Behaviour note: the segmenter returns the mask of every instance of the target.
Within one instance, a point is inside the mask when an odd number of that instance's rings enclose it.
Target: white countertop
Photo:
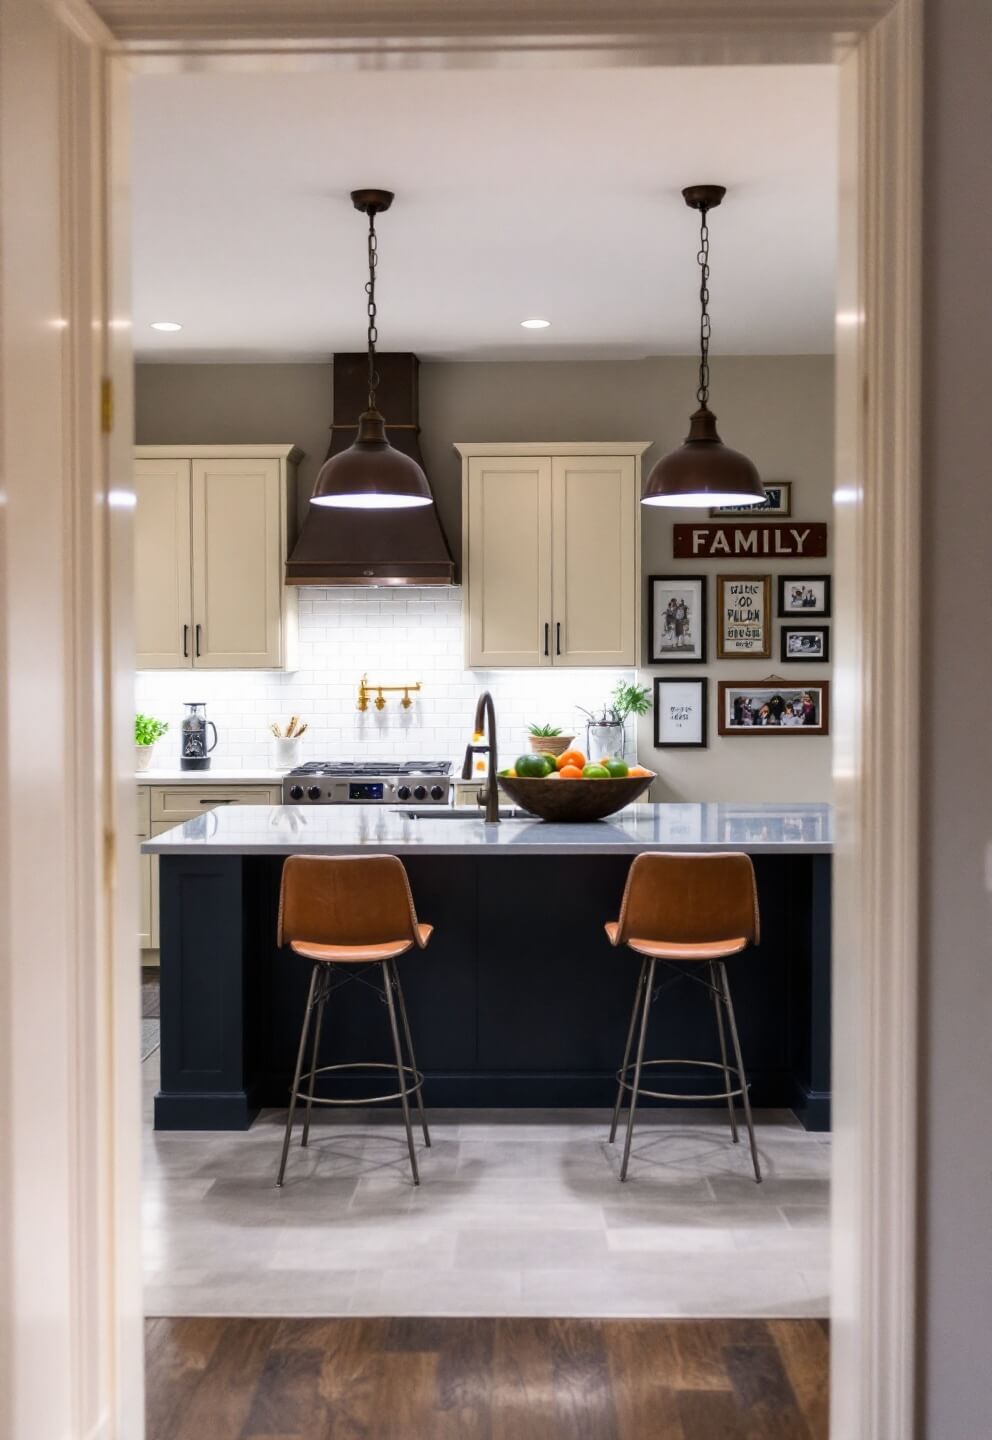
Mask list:
[[[710,803],[634,804],[607,820],[574,824],[545,822],[534,819],[508,819],[493,827],[476,818],[412,818],[390,805],[297,806],[287,805],[225,807],[205,813],[142,844],[142,853],[165,855],[204,853],[219,855],[382,853],[448,855],[470,852],[489,854],[635,853],[655,849],[696,851],[736,849],[753,854],[830,854],[833,840],[832,806],[822,803],[733,805]]]
[[[187,770],[164,767],[134,773],[137,784],[156,785],[169,785],[182,784],[211,786],[219,784],[280,784],[289,769],[225,769]]]

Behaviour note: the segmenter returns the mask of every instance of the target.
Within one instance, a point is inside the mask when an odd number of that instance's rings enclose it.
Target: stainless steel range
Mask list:
[[[404,762],[341,761],[337,762],[310,762],[290,772],[282,782],[283,803],[347,804],[403,803],[411,800],[423,804],[447,805],[451,797],[450,761],[410,761]]]

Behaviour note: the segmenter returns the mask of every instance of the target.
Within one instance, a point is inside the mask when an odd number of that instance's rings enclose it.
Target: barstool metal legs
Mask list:
[[[325,1007],[329,991],[329,978],[327,974],[321,974],[311,1055],[310,1075],[308,1089],[308,1093],[301,1144],[303,1148],[307,1148],[317,1069],[319,1061],[319,1051],[323,1025]]]
[[[408,1144],[409,1155],[414,1186],[420,1185],[419,1175],[412,1130],[406,1083],[396,1010],[393,995],[389,963],[384,961],[382,966],[384,985],[393,1041],[401,1103]]]
[[[292,1087],[277,1182],[277,1187],[281,1187],[283,1183],[289,1148],[294,1114],[304,1061],[306,1047],[318,976],[318,966],[314,965],[312,969],[306,1009],[301,1032],[298,1052]]]
[[[623,1096],[623,1082],[629,1065],[631,1049],[640,1006],[643,1000],[644,981],[648,963],[646,958],[642,963],[632,1007],[621,1071],[618,1081],[617,1093],[609,1137],[610,1145],[615,1142]]]
[[[709,964],[710,981],[719,1037],[720,1052],[723,1069],[725,1088],[728,1092],[732,1089],[728,1064],[725,1033],[723,1021],[721,997],[713,962]],[[728,1093],[727,1102],[732,1141],[736,1144],[739,1140],[734,1098]]]
[[[398,968],[394,959],[390,964],[394,980],[399,1009],[399,1013],[411,1069],[417,1072],[417,1065]],[[431,1142],[421,1085],[417,1087],[416,1094],[416,1101],[426,1147],[430,1148]]]
[[[620,1174],[621,1181],[626,1181],[639,1090],[646,1037],[651,1006],[651,998],[656,961],[650,959],[645,985],[634,1075],[623,1156]]]
[[[761,1183],[762,1179],[755,1137],[747,1081],[741,1052],[735,1014],[725,965],[721,960],[718,965],[724,1004],[726,1005],[732,1042],[745,1117],[749,1138],[753,1166],[756,1182]]]

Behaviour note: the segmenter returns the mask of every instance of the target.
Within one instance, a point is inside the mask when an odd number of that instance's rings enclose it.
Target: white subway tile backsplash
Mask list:
[[[584,718],[575,707],[602,705],[618,679],[634,672],[613,670],[470,671],[464,668],[461,592],[312,590],[299,598],[300,667],[296,672],[144,671],[136,676],[136,708],[169,721],[171,733],[160,744],[159,763],[165,763],[179,725],[184,699],[203,699],[218,729],[217,768],[265,767],[271,764],[271,721],[283,722],[297,712],[310,726],[302,741],[302,759],[397,758],[445,758],[460,761],[471,731],[477,692],[489,687],[496,703],[501,753],[512,757],[526,747],[526,723],[546,721],[583,735]],[[361,673],[386,684],[422,681],[423,689],[408,712],[401,709],[399,694],[389,695],[386,710],[361,713],[355,707]]]

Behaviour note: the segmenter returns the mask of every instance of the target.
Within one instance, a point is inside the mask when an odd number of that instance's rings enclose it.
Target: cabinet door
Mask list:
[[[192,460],[193,664],[195,668],[275,668],[281,664],[282,546],[280,522],[280,467],[278,459],[240,460]]]
[[[638,501],[637,466],[634,457],[555,457],[552,463],[553,600],[553,664],[565,666],[633,666],[637,664],[638,546]]]
[[[190,550],[190,460],[178,459],[140,459],[134,461],[134,479],[136,498],[135,531],[135,629],[137,669],[190,668],[193,647]]]
[[[152,869],[154,856],[139,854],[139,946],[142,951],[153,948],[152,902]],[[139,837],[139,845],[145,837]]]
[[[551,664],[551,466],[550,458],[470,457],[468,479],[467,566],[468,570],[467,665],[480,668],[507,666],[530,667],[546,666]]]

